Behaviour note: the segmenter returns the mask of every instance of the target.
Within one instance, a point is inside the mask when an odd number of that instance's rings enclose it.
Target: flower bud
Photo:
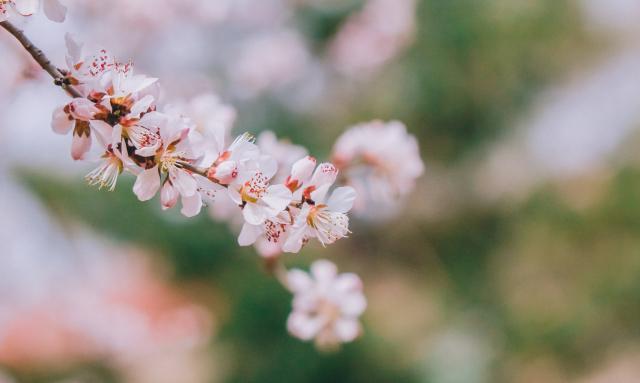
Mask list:
[[[316,159],[310,156],[306,156],[305,158],[299,160],[293,164],[291,174],[291,179],[299,180],[300,181],[304,181],[308,180],[311,176],[316,166]]]
[[[236,161],[225,161],[218,165],[211,171],[208,172],[209,177],[213,178],[222,184],[227,184],[231,183],[238,173]]]
[[[171,209],[177,203],[179,195],[177,191],[169,182],[165,182],[161,190],[161,202],[163,210]]]

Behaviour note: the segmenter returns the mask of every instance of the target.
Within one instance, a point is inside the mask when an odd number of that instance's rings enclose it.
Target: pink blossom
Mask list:
[[[326,197],[331,184],[326,184],[310,194],[310,199],[306,200],[295,220],[288,238],[282,247],[285,252],[297,253],[311,238],[317,238],[324,247],[348,235],[349,231],[349,219],[346,213],[351,209],[356,198],[356,191],[350,187],[340,187],[335,189],[328,198]]]
[[[179,194],[182,202],[182,213],[186,216],[190,217],[198,214],[203,204],[203,197],[212,197],[218,185],[204,179],[200,180],[188,169],[188,165],[193,164],[196,160],[193,155],[193,151],[188,140],[189,128],[185,119],[179,116],[171,116],[160,114],[156,116],[161,123],[158,132],[161,143],[153,157],[152,163],[145,169],[139,172],[133,189],[139,200],[144,201],[151,200],[162,186],[161,202],[164,209],[174,206]]]
[[[361,76],[375,71],[400,53],[411,41],[415,32],[415,0],[368,0],[362,10],[349,18],[330,45],[330,57],[333,64],[340,72],[353,76]]]
[[[258,165],[258,169],[249,172],[243,173],[230,184],[228,188],[229,195],[234,202],[242,207],[243,216],[247,225],[262,225],[267,219],[275,217],[287,207],[292,199],[292,192],[283,185],[271,185],[270,181],[274,174],[277,168],[274,160],[267,158]]]
[[[260,156],[259,148],[254,143],[253,135],[246,133],[238,136],[226,150],[219,154],[217,158],[210,167],[208,173],[208,177],[224,185],[228,185],[237,180],[242,172],[255,170],[257,162]]]
[[[293,310],[288,319],[287,326],[290,333],[297,338],[307,341],[314,339],[317,346],[324,349],[338,346],[339,344],[354,341],[361,333],[361,326],[358,319],[366,308],[367,303],[362,291],[362,284],[360,279],[357,275],[350,273],[338,274],[336,266],[327,260],[317,260],[312,265],[310,274],[296,269],[289,271],[287,275],[287,285],[294,295]]]
[[[374,121],[369,123],[360,124],[352,127],[339,137],[334,146],[332,158],[334,162],[341,169],[349,184],[355,187],[363,198],[361,204],[357,205],[358,210],[364,209],[367,202],[383,204],[392,204],[413,191],[416,180],[424,171],[424,165],[420,155],[419,148],[416,138],[408,133],[405,125],[397,121],[388,122]]]

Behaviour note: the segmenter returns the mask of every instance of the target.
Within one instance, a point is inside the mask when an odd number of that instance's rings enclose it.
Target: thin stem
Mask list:
[[[23,31],[8,21],[1,21],[0,25],[17,39],[24,48],[34,59],[54,80],[55,84],[60,86],[71,96],[75,98],[83,98],[83,96],[72,86],[65,82],[65,77],[51,62],[44,53],[44,52],[35,46],[28,38]]]
[[[228,185],[224,185],[214,179],[209,178],[208,173],[208,169],[206,168],[199,167],[192,165],[187,162],[183,162],[181,161],[177,163],[181,167],[193,173],[201,176],[208,179],[213,182],[219,185],[226,187],[228,187]]]

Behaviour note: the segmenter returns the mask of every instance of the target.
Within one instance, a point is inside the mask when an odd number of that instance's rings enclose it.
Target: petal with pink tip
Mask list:
[[[319,187],[326,184],[331,185],[335,182],[338,172],[337,168],[331,163],[321,163],[318,167],[314,173],[309,183],[309,184],[314,186]]]
[[[91,146],[91,139],[90,135],[83,134],[77,135],[74,133],[72,138],[71,155],[74,160],[79,160],[84,159],[85,154],[88,152]]]
[[[316,159],[311,156],[306,156],[293,164],[291,172],[291,178],[302,182],[306,182],[311,176],[315,168],[316,164]]]
[[[161,200],[162,210],[166,210],[174,207],[178,200],[179,194],[175,188],[168,182],[165,182],[161,190]]]

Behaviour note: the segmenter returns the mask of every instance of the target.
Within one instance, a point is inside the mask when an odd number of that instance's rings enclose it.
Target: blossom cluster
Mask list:
[[[121,173],[127,171],[137,176],[133,191],[141,201],[148,201],[159,193],[163,210],[173,208],[180,200],[182,214],[188,217],[198,215],[205,204],[215,204],[218,194],[225,194],[241,211],[244,222],[238,241],[244,247],[261,239],[277,244],[286,252],[297,252],[311,239],[316,238],[325,246],[349,234],[349,220],[346,214],[353,205],[357,193],[350,187],[332,188],[339,172],[332,163],[319,163],[312,156],[304,156],[295,162],[282,182],[272,182],[279,166],[275,158],[262,152],[251,135],[245,133],[232,140],[226,139],[232,112],[211,95],[202,106],[208,112],[197,120],[180,113],[180,107],[170,105],[161,110],[156,103],[158,96],[157,79],[134,73],[134,64],[119,62],[104,50],[85,55],[82,48],[71,36],[67,36],[68,55],[64,79],[82,94],[53,112],[53,131],[62,134],[72,133],[71,156],[77,160],[85,159],[92,146],[96,145],[101,157],[101,164],[86,176],[89,183],[113,190]]]
[[[67,34],[66,69],[58,69],[63,77],[55,79],[75,97],[53,111],[52,128],[58,134],[71,134],[71,157],[75,160],[97,160],[100,164],[85,177],[89,184],[114,191],[121,173],[130,173],[136,177],[132,191],[140,201],[150,201],[158,194],[162,210],[169,210],[180,204],[180,212],[187,217],[197,216],[207,205],[213,216],[239,222],[239,246],[254,246],[262,256],[274,258],[284,253],[297,253],[313,239],[326,247],[350,234],[349,212],[354,206],[358,194],[365,195],[372,205],[385,199],[398,199],[407,195],[423,170],[416,140],[401,123],[376,121],[351,128],[336,142],[332,162],[320,162],[304,148],[279,140],[270,132],[263,132],[257,140],[247,132],[232,139],[230,132],[236,118],[236,111],[213,94],[203,94],[189,101],[170,104],[160,104],[161,90],[158,79],[137,73],[132,62],[119,61],[105,49],[89,49]],[[287,323],[290,333],[303,340],[315,339],[318,347],[327,347],[354,340],[362,332],[358,319],[366,307],[360,279],[352,274],[338,275],[335,265],[327,261],[317,261],[312,265],[311,276],[299,270],[290,271],[282,283],[294,293],[294,310]],[[40,1],[0,0],[0,9],[6,13],[9,5],[22,15],[28,15],[40,8]],[[53,20],[62,21],[66,9],[55,0],[43,0],[44,11]]]

